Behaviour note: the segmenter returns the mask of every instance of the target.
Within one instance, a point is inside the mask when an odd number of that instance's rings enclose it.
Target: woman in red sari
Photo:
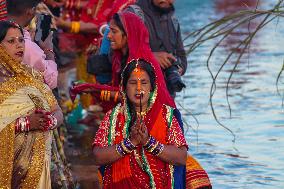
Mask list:
[[[187,145],[184,136],[176,118],[173,115],[173,105],[166,90],[159,66],[149,53],[148,60],[137,59],[128,63],[122,75],[122,81],[121,92],[123,99],[122,103],[117,105],[116,107],[107,113],[97,133],[93,144],[94,148],[95,161],[99,165],[106,165],[104,175],[103,182],[104,188],[122,188],[141,189],[146,188],[169,189],[174,187],[174,169],[173,165],[185,165],[187,156]]]
[[[186,156],[186,144],[181,130],[182,124],[179,111],[175,108],[175,104],[168,92],[161,69],[150,48],[149,43],[149,34],[141,19],[132,13],[126,12],[118,14],[124,30],[119,29],[119,24],[112,19],[110,26],[112,31],[109,37],[114,51],[112,58],[113,79],[112,85],[117,87],[121,80],[124,84],[122,88],[122,103],[118,105],[112,110],[107,113],[102,123],[93,143],[96,160],[98,165],[108,164],[112,164],[106,167],[104,177],[104,188],[148,188],[170,188],[207,189],[212,188],[207,174],[194,158],[188,155],[186,162],[186,171],[184,166],[175,166],[174,179],[174,185],[173,187],[172,176],[165,167],[169,166],[169,161],[173,164],[184,164]],[[115,145],[119,144],[124,138],[131,135],[124,127],[113,127],[119,125],[127,127],[134,124],[136,112],[132,111],[132,122],[129,123],[129,116],[127,111],[118,111],[128,109],[127,100],[125,93],[127,80],[125,76],[126,73],[130,74],[134,63],[130,64],[126,67],[121,62],[121,57],[128,55],[127,62],[134,62],[131,60],[143,59],[141,65],[145,65],[145,61],[154,68],[154,73],[147,74],[152,80],[155,79],[155,84],[152,88],[152,94],[149,100],[148,108],[143,120],[147,128],[148,133],[156,138],[163,144],[175,144],[170,147],[172,154],[175,154],[174,161],[172,156],[161,153],[158,157],[147,152],[143,155],[146,157],[151,156],[147,159],[151,166],[145,173],[135,162],[137,158],[136,152],[127,155],[119,160],[120,156],[115,151]],[[160,172],[166,175],[158,175],[157,170],[164,166],[165,170]],[[141,139],[138,150],[141,156],[141,144],[146,144]],[[125,69],[123,78],[120,78],[120,73]],[[137,85],[138,81],[134,81],[130,80],[133,85]],[[123,45],[123,48],[119,48],[121,42],[128,45]],[[144,181],[138,179],[143,175]],[[172,134],[174,133],[174,137],[168,137]],[[141,88],[144,84],[142,79]],[[154,172],[149,171],[152,167]],[[133,143],[137,144],[134,138]],[[134,107],[129,110],[135,110]],[[127,164],[126,168],[122,166]],[[136,89],[135,86],[131,89]],[[141,112],[145,111],[142,108]],[[139,109],[138,117],[140,114]]]
[[[135,2],[134,0],[83,0],[66,0],[65,3],[65,8],[62,17],[57,18],[57,26],[67,32],[60,35],[60,47],[64,52],[72,51],[77,53],[77,56],[75,60],[76,65],[77,77],[78,80],[82,80],[86,82],[92,83],[96,83],[96,79],[94,76],[87,73],[87,60],[89,51],[94,51],[98,48],[99,42],[102,36],[101,34],[105,25],[108,22],[111,15],[120,10],[126,6]],[[86,108],[93,103],[91,95],[82,95],[81,100],[84,108]]]
[[[111,82],[107,85],[113,87],[100,90],[95,89],[95,97],[99,97],[103,101],[110,101],[108,108],[106,108],[107,111],[114,107],[117,103],[118,86],[119,86],[121,79],[121,74],[127,62],[131,60],[139,57],[146,58],[144,54],[140,56],[146,47],[149,46],[149,34],[147,29],[142,20],[136,15],[132,13],[128,12],[121,12],[114,15],[110,21],[110,31],[108,37],[111,42],[111,47],[112,51],[109,64],[112,64]],[[81,92],[78,87],[74,89],[73,88],[72,92]],[[104,96],[101,92],[107,94],[110,92],[109,98],[104,97]],[[90,89],[88,87],[92,88],[92,85],[87,85],[86,89]],[[150,48],[148,52],[151,52]],[[85,87],[81,85],[83,89]]]
[[[111,55],[108,60],[110,65],[112,65],[111,81],[106,88],[96,88],[97,85],[87,84],[79,85],[74,87],[71,91],[73,93],[85,92],[94,87],[95,92],[93,94],[97,101],[101,101],[104,108],[104,112],[106,112],[112,108],[117,104],[119,98],[118,93],[118,88],[121,80],[120,76],[127,62],[138,57],[139,57],[139,49],[150,44],[147,41],[149,41],[149,36],[148,31],[142,20],[136,15],[132,13],[128,12],[121,12],[114,15],[110,21],[110,31],[108,37],[111,42],[111,47],[112,51]]]

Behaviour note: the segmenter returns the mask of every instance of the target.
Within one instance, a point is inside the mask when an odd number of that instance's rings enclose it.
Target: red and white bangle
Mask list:
[[[22,117],[18,118],[16,122],[16,126],[15,128],[16,132],[29,132],[30,130],[30,122],[29,117]]]
[[[52,130],[56,128],[57,126],[58,121],[57,121],[56,117],[51,114],[46,115],[48,116],[48,122],[47,123],[43,128],[44,131]]]
[[[49,115],[51,122],[50,126],[50,130],[55,129],[57,126],[58,121],[57,120],[55,116],[51,114],[52,115]]]

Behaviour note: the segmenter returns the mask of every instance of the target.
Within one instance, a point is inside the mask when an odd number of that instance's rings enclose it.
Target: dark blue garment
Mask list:
[[[110,31],[109,26],[107,26],[105,30],[104,34],[100,48],[99,53],[101,55],[108,55],[110,52],[110,41],[107,37],[107,35],[108,35]],[[112,77],[111,73],[107,74],[102,74],[96,75],[96,80],[101,84],[107,84],[111,82],[112,78]]]
[[[105,54],[105,55],[109,54],[110,50],[110,41],[107,37],[107,35],[108,35],[110,31],[109,26],[107,26],[105,30],[104,34],[100,48],[99,54]]]
[[[182,165],[183,166],[174,166],[174,189],[185,189],[186,187],[186,166]],[[173,115],[174,115],[178,122],[180,127],[181,127],[183,134],[184,132],[183,124],[180,111],[178,109],[174,109]]]

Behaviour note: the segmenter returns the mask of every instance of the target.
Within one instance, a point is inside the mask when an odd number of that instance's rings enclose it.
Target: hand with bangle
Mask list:
[[[23,123],[23,118],[18,118],[20,126],[16,127],[16,131],[20,132],[22,131],[37,130],[41,130],[46,131],[51,130],[56,128],[58,124],[58,121],[56,117],[50,112],[39,109],[37,109],[31,115],[26,117],[27,121],[28,119],[28,124]],[[25,127],[21,125],[26,125],[27,128],[25,129],[22,128]],[[19,129],[17,131],[17,128],[21,128]]]
[[[149,152],[156,156],[159,156],[162,152],[164,149],[164,145],[162,144],[158,141],[152,136],[151,135],[145,145],[143,145],[143,148]]]
[[[151,153],[156,156],[159,156],[162,152],[164,149],[164,145],[155,139],[153,136],[149,135],[148,130],[145,124],[138,118],[135,124],[131,127],[130,136],[130,142],[135,146],[142,145],[143,148],[150,153]]]
[[[133,150],[134,150],[138,147],[136,146],[131,142],[129,138],[124,139],[123,141],[116,145],[116,152],[122,157],[133,152]]]
[[[100,93],[100,100],[103,101],[110,101],[111,99],[112,98],[114,102],[118,102],[119,98],[119,93],[117,90],[116,92],[112,91],[105,90],[101,90]]]

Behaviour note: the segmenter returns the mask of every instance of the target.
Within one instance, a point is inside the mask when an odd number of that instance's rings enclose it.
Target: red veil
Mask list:
[[[138,16],[133,13],[129,12],[120,12],[119,16],[124,27],[127,36],[127,40],[128,44],[129,54],[127,62],[131,62],[131,60],[142,59],[150,63],[154,69],[156,76],[157,96],[155,101],[152,107],[148,112],[145,118],[149,123],[150,128],[152,127],[159,113],[159,111],[163,105],[167,105],[176,108],[175,103],[173,99],[170,95],[167,89],[162,71],[160,66],[150,48],[149,39],[149,34],[147,29],[142,20]],[[113,74],[117,74],[116,70],[120,69],[120,60],[121,55],[119,51],[114,52],[113,59]]]
[[[158,90],[156,91],[158,92],[157,99],[161,105],[166,105],[170,106],[174,108],[176,107],[173,99],[170,95],[167,89],[162,71],[160,66],[150,48],[149,39],[149,34],[147,29],[142,20],[138,16],[133,13],[129,12],[120,12],[119,15],[125,30],[127,37],[128,47],[129,51],[128,62],[135,59],[143,59],[148,62],[152,64],[156,75],[156,82]],[[121,56],[119,52],[114,52],[113,58],[114,62],[113,63],[113,67],[120,67],[120,61],[114,61]]]
[[[133,13],[129,12],[122,12],[118,13],[124,28],[127,36],[127,40],[128,44],[129,54],[127,62],[136,59],[142,59],[150,63],[153,67],[156,75],[157,95],[156,100],[150,111],[146,114],[153,119],[151,119],[154,123],[155,119],[154,119],[158,114],[160,109],[163,105],[167,105],[176,108],[175,103],[169,93],[167,89],[162,71],[160,66],[150,48],[149,41],[149,34],[147,29],[142,20],[138,16]],[[120,82],[120,75],[121,69],[121,59],[122,55],[120,51],[114,51],[112,62],[112,73],[113,83],[112,85],[113,89],[119,86]],[[71,89],[71,92],[74,92],[74,89]]]

